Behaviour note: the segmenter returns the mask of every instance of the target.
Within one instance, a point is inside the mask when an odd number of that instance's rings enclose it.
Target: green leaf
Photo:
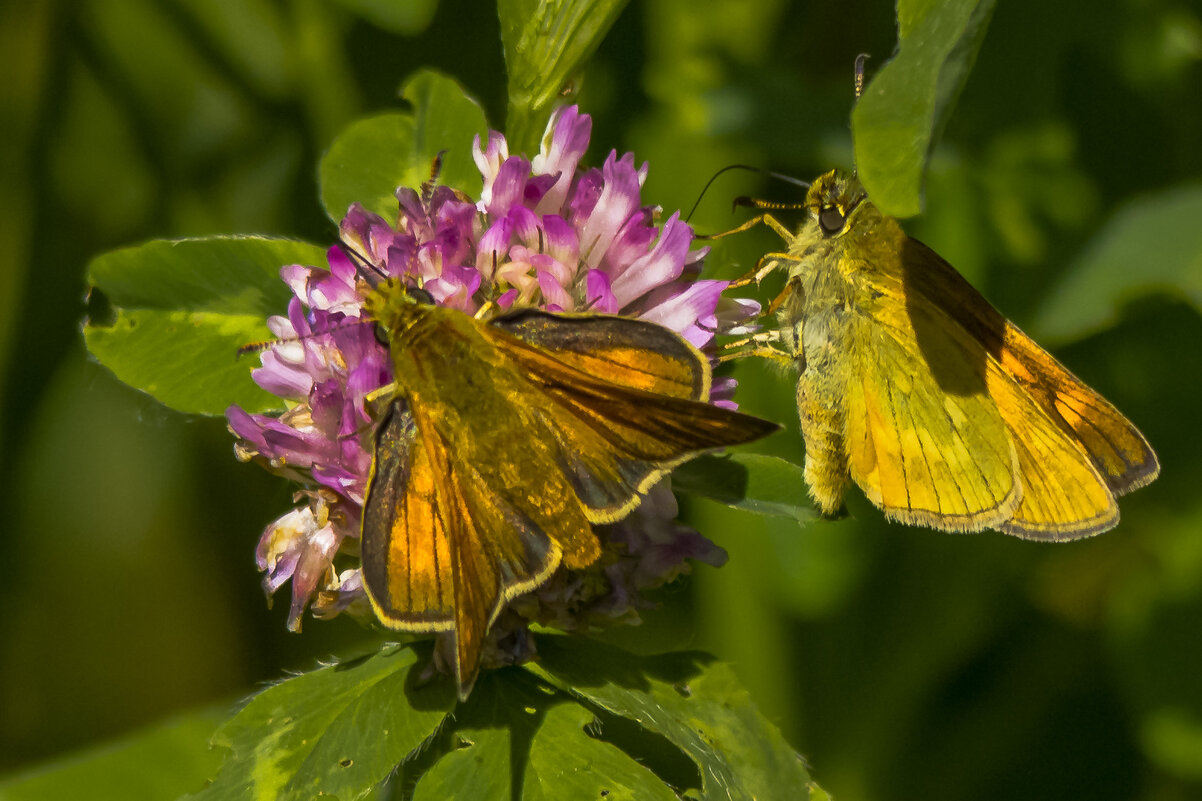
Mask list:
[[[395,0],[336,0],[340,5],[370,21],[374,25],[390,32],[406,36],[413,36],[427,29],[438,7],[438,0],[406,0],[402,3]]]
[[[459,728],[455,729],[456,747],[441,757],[432,768],[420,777],[411,801],[449,801],[456,799],[509,798],[513,779],[511,773],[510,757],[513,734],[507,726]]]
[[[695,652],[642,659],[619,649],[581,638],[539,635],[540,664],[485,672],[468,700],[425,753],[432,764],[419,776],[406,776],[405,781],[416,781],[414,801],[439,799],[520,798],[535,801],[566,798],[672,799],[701,790],[701,798],[803,798],[809,779],[799,757],[782,741],[779,733],[755,709],[728,669]]]
[[[1202,311],[1202,184],[1176,188],[1133,201],[1119,211],[1066,274],[1065,280],[1050,292],[1035,319],[1034,328],[1042,339],[1064,340],[1096,332],[1116,323],[1124,305],[1142,295],[1161,292],[1186,299]]]
[[[858,175],[876,205],[891,216],[902,217],[918,214],[922,208],[922,185],[926,162],[955,104],[983,40],[994,6],[994,0],[966,0],[949,4],[931,0],[897,0],[899,38],[897,54],[872,78],[851,115]]]
[[[448,734],[453,746],[418,781],[412,801],[443,801],[447,799],[485,799],[510,797],[511,788],[519,787],[535,732],[539,729],[551,701],[542,683],[522,669],[502,669],[481,675],[468,701],[456,710],[454,731]]]
[[[180,240],[158,240],[101,254],[89,264],[87,276],[89,283],[103,293],[117,307],[168,310],[180,309],[265,316],[278,313],[290,298],[290,292],[280,279],[280,268],[289,264],[324,264],[326,251],[316,246],[293,240],[255,236],[225,236]]]
[[[438,801],[512,797],[530,801],[572,798],[603,798],[609,801],[652,799],[672,801],[678,797],[650,770],[613,745],[597,740],[589,733],[596,720],[594,713],[567,695],[556,690],[526,670],[512,669],[490,672],[482,676],[468,703],[456,711],[455,747],[419,779],[413,801]]]
[[[132,799],[164,799],[175,798],[200,786],[217,771],[221,756],[208,747],[208,739],[227,713],[226,706],[222,705],[185,715],[128,736],[38,767],[28,772],[0,782],[0,797],[8,801],[73,801],[84,798],[94,801],[128,801]]]
[[[626,4],[624,0],[569,0],[565,2],[547,3],[536,0],[499,0],[498,9],[508,74],[508,107],[505,132],[512,152],[536,153],[547,121],[564,87],[598,46]]]
[[[753,705],[728,668],[697,652],[646,658],[582,638],[540,634],[538,644],[543,664],[484,671],[467,702],[455,706],[455,686],[447,677],[419,680],[433,654],[429,643],[385,646],[376,654],[320,668],[263,690],[217,731],[212,744],[226,750],[226,758],[210,785],[188,797],[194,801],[213,799],[361,799],[384,789],[383,783],[396,776],[393,789],[412,799],[524,798],[533,801],[565,798],[674,799],[683,791],[701,791],[701,798],[799,798],[809,783],[803,763]],[[191,788],[215,771],[213,761],[188,774]],[[188,742],[198,747],[199,734],[193,732]]]
[[[818,517],[805,489],[804,472],[800,466],[778,457],[749,453],[735,453],[725,456],[703,455],[677,468],[672,475],[674,489],[715,500],[728,506],[764,515],[793,518],[804,525]]]
[[[481,179],[471,153],[473,138],[478,135],[485,141],[489,129],[482,108],[452,79],[430,70],[422,70],[409,77],[400,93],[412,106],[412,112],[392,112],[361,120],[351,125],[335,139],[321,161],[319,172],[322,202],[329,218],[339,223],[354,201],[390,220],[395,220],[398,210],[395,190],[402,186],[417,188],[430,179],[432,163],[441,150],[445,152],[438,182],[474,195],[480,193]]]
[[[89,265],[88,278],[94,290],[115,308],[111,319],[85,321],[84,336],[90,352],[124,382],[149,394],[173,409],[190,413],[219,415],[233,402],[252,412],[278,408],[280,400],[257,387],[250,378],[251,361],[237,359],[238,347],[270,336],[265,318],[284,311],[291,293],[279,277],[280,268],[289,264],[323,265],[326,256],[321,248],[297,241],[247,236],[152,242],[103,254]]]
[[[88,325],[84,332],[88,350],[125,383],[147,393],[168,407],[190,414],[219,415],[232,403],[249,411],[260,412],[278,408],[282,402],[253,383],[249,375],[255,360],[237,357],[238,347],[268,337],[264,317],[183,311],[122,310],[112,324],[103,327]]]
[[[611,743],[602,741],[589,734],[597,719],[593,712],[577,704],[561,704],[548,709],[531,747],[531,755],[524,785],[523,799],[531,801],[556,801],[567,798],[605,799],[609,801],[676,801],[680,797],[647,767]]]
[[[456,710],[454,728],[444,732],[440,746],[429,747],[437,761],[418,778],[412,801],[445,801],[449,799],[520,798],[530,801],[568,798],[659,799],[671,801],[677,797],[653,772],[611,744],[596,740],[590,732],[596,719],[594,713],[525,669],[515,668],[484,672],[468,701]]]
[[[810,780],[802,758],[785,742],[778,729],[757,710],[729,667],[697,652],[641,658],[614,648],[578,638],[547,637],[539,639],[540,663],[529,668],[563,690],[604,711],[629,720],[676,746],[696,764],[701,778],[700,799],[740,799],[796,799],[809,797]]]
[[[454,691],[449,682],[435,682],[423,687],[416,686],[414,666],[428,662],[430,649],[390,645],[374,655],[324,668],[287,680],[260,693],[217,733],[214,742],[231,750],[213,784],[189,798],[199,801],[234,798],[253,799],[311,799],[317,797],[360,798],[386,779],[394,768],[430,738],[441,726],[454,705]]]

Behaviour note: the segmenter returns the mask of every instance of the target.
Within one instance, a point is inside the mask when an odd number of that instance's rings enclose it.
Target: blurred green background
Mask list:
[[[975,67],[930,168],[926,214],[906,226],[958,267],[1006,313],[1131,416],[1161,455],[1162,478],[1123,500],[1119,529],[1075,545],[1036,545],[996,535],[952,536],[889,525],[857,494],[846,519],[809,525],[742,515],[699,500],[685,505],[695,524],[730,551],[730,564],[671,587],[643,627],[616,637],[632,647],[705,647],[732,663],[758,703],[810,761],[814,777],[840,801],[903,799],[1184,799],[1202,796],[1202,434],[1197,418],[1202,380],[1202,246],[1202,130],[1202,10],[1172,0],[1106,0],[1088,6],[1013,0],[999,4]],[[358,115],[397,107],[396,88],[415,67],[432,65],[458,78],[503,129],[505,79],[495,14],[476,3],[158,0],[0,5],[1,137],[0,232],[1,483],[14,503],[1,529],[0,770],[10,773],[199,706],[231,704],[258,686],[367,637],[352,621],[306,622],[301,637],[285,632],[286,602],[266,610],[252,556],[261,529],[290,505],[290,486],[235,459],[222,421],[183,418],[124,386],[85,357],[78,327],[87,310],[83,270],[94,254],[149,238],[264,232],[329,243],[337,234],[317,204],[316,160],[337,132]],[[710,174],[728,163],[753,164],[807,178],[851,160],[852,59],[865,51],[880,65],[895,45],[893,4],[880,0],[800,3],[658,0],[630,5],[577,82],[577,100],[594,118],[592,164],[614,147],[652,165],[643,198],[668,210],[690,207]],[[739,370],[743,408],[792,424],[769,444],[775,453],[800,459],[791,380],[750,363]],[[795,201],[793,188],[730,174],[709,193],[692,221],[704,233],[739,223],[728,199],[741,194]],[[762,231],[715,244],[710,268],[734,276],[779,243]],[[1117,272],[1096,267],[1114,252],[1125,254]]]

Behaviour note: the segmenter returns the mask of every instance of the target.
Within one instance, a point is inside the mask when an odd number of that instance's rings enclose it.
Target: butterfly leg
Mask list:
[[[768,226],[787,242],[791,241],[794,237],[793,233],[782,223],[769,213],[762,213],[732,229],[707,236],[708,239],[718,239],[743,232],[761,224]],[[752,199],[747,199],[745,204],[761,209],[765,208],[794,210],[800,207],[793,205],[778,205]]]
[[[730,288],[737,288],[754,283],[758,285],[762,279],[780,266],[781,262],[789,258],[787,253],[769,252],[759,259],[753,269],[730,284]],[[793,240],[793,233],[771,214],[763,213],[730,230],[711,235],[705,238],[719,239],[748,230],[758,225],[766,225],[779,235],[786,242]],[[769,206],[763,201],[747,200],[746,204],[758,208],[779,208],[775,205]],[[785,206],[781,208],[794,208],[791,206]]]
[[[751,357],[764,358],[777,363],[784,367],[792,367],[796,359],[796,353],[791,334],[776,326],[771,326],[765,330],[746,337],[723,345],[718,356],[718,361],[723,362],[738,358]],[[791,282],[760,316],[765,317],[775,315],[777,308],[791,292],[793,282]]]
[[[794,358],[788,351],[782,348],[782,341],[777,331],[769,330],[727,343],[722,346],[717,358],[720,363],[736,359],[750,357],[764,358],[787,367],[793,364]]]
[[[765,277],[784,265],[789,257],[787,253],[769,252],[759,259],[753,269],[729,283],[729,288],[740,288],[754,283],[758,285]]]

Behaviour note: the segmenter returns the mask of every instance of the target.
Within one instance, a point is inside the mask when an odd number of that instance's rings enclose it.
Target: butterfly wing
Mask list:
[[[435,468],[438,454],[427,448],[403,399],[392,404],[377,429],[373,462],[363,510],[361,551],[364,582],[370,600],[379,618],[391,628],[412,631],[439,631],[452,629],[455,624],[454,567],[449,534],[438,495],[440,480]]]
[[[675,466],[703,451],[756,439],[779,428],[775,424],[706,403],[712,381],[708,361],[682,337],[658,325],[633,319],[595,315],[567,316],[526,311],[493,327],[489,334],[542,397],[538,410],[549,442],[556,443],[556,463],[571,480],[593,523],[613,522],[628,513],[651,486]]]
[[[907,308],[897,274],[885,271],[874,276],[863,304],[850,314],[851,369],[844,372],[845,439],[849,472],[864,493],[893,520],[950,531],[963,531],[994,527],[1008,519],[1021,499],[1015,453],[1002,418],[985,388],[986,355],[979,345],[966,336],[955,336],[933,307]],[[944,331],[945,335],[925,336],[921,348],[917,329]]]
[[[598,558],[601,547],[589,523],[616,521],[633,509],[645,489],[671,466],[700,451],[753,438],[775,429],[776,425],[689,399],[709,396],[708,363],[682,339],[654,325],[536,315],[508,322],[523,338],[463,314],[433,307],[423,310],[392,351],[412,423],[407,425],[400,400],[379,429],[373,471],[364,508],[363,555],[365,586],[378,616],[392,628],[419,631],[455,629],[456,673],[464,697],[478,669],[483,637],[507,601],[542,584],[559,565],[582,568]],[[660,360],[649,341],[665,353]]]
[[[520,488],[503,475],[514,461],[524,461],[521,454],[482,462],[468,453],[455,453],[463,437],[448,438],[442,426],[419,405],[414,408],[413,423],[405,449],[394,448],[395,435],[405,424],[395,412],[381,425],[373,473],[365,505],[362,548],[365,585],[375,612],[387,626],[403,631],[455,631],[455,671],[461,698],[466,698],[477,673],[485,634],[507,601],[538,586],[552,574],[568,550],[576,567],[592,562],[599,554],[599,545],[566,477],[552,469],[523,475]]]
[[[877,218],[872,234],[901,245],[876,252],[869,268],[857,272],[858,302],[853,339],[860,376],[849,379],[847,436],[852,476],[888,514],[904,521],[953,531],[992,528],[1031,539],[1072,539],[1112,528],[1119,518],[1111,484],[1127,485],[1145,475],[1151,452],[1138,432],[1107,402],[1073,376],[1009,322],[933,251],[910,239],[889,218]],[[1007,493],[1006,471],[1018,479],[1014,491]]]
[[[1053,421],[1080,443],[1112,491],[1120,495],[1150,483],[1159,473],[1158,461],[1150,445],[1134,425],[1108,401],[1080,380],[994,308],[949,264],[920,242],[910,240],[910,246],[930,266],[915,278],[916,287],[932,302],[948,309],[957,322],[995,354],[1006,373],[1039,404]],[[974,302],[964,302],[970,296]]]
[[[553,354],[560,361],[586,374],[602,377],[623,386],[696,401],[708,401],[711,386],[711,373],[708,362],[698,350],[678,334],[659,325],[636,319],[606,315],[572,314],[554,314],[532,309],[526,309],[492,320],[493,326]]]
[[[858,367],[846,391],[849,467],[853,478],[888,515],[901,521],[951,531],[994,529],[1029,539],[1073,539],[1098,533],[1116,525],[1119,512],[1112,493],[1083,445],[1049,416],[1036,397],[1026,392],[999,360],[937,307],[911,292],[907,308],[881,309],[860,321],[856,353]]]
[[[1017,456],[1022,488],[1022,500],[1009,519],[996,528],[1000,531],[1028,539],[1047,540],[1075,539],[1099,533],[1118,524],[1119,511],[1113,495],[1080,442],[1056,425],[1032,395],[1027,394],[997,362],[992,362],[989,378],[990,392],[1010,429]]]
[[[945,309],[956,327],[982,344],[990,359],[989,390],[1005,420],[1017,449],[1024,488],[1022,503],[1002,531],[1033,539],[1071,539],[1097,534],[1117,524],[1120,513],[1113,497],[1153,481],[1159,470],[1157,458],[1140,432],[1110,403],[1076,377],[989,304],[962,276],[930,249],[910,239],[911,256],[925,268],[913,271],[913,292],[919,303]]]

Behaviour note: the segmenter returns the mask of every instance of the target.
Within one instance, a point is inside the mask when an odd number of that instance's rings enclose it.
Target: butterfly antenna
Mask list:
[[[861,98],[865,85],[865,63],[871,56],[867,53],[861,53],[856,56],[854,64],[854,96],[857,101]],[[853,169],[853,175],[858,175],[858,166]]]
[[[287,338],[267,340],[245,344],[239,347],[236,352],[236,358],[239,359],[245,355],[260,353],[277,344],[286,343],[292,341],[299,340],[298,336],[291,338]]]
[[[390,277],[385,271],[375,264],[352,243],[345,238],[341,238],[340,243],[344,251],[351,259],[355,263],[360,276],[374,286],[381,280],[386,280]],[[370,278],[368,273],[374,273],[378,278]]]
[[[288,337],[282,337],[250,343],[240,346],[236,352],[236,358],[240,358],[245,355],[261,353],[274,346],[292,343],[302,343],[312,338],[327,335],[341,329],[371,322],[360,318],[347,318],[341,320],[321,331],[313,331],[304,335],[296,335]]]
[[[797,211],[805,208],[804,203],[792,202],[770,201],[754,198],[747,196],[738,196],[732,202],[732,208],[746,207],[762,211]]]
[[[443,166],[443,158],[447,151],[443,149],[436,154],[431,164],[430,174],[428,180],[421,185],[421,196],[424,204],[428,204],[432,197],[433,191],[436,185]]]
[[[690,220],[706,193],[719,176],[726,172],[733,170],[743,170],[748,171],[796,185],[808,190],[810,187],[810,183],[785,174],[747,165],[733,164],[722,168],[715,173],[707,182],[685,218],[686,223]]]
[[[854,88],[855,98],[858,99],[862,96],[865,83],[865,63],[871,56],[867,53],[861,53],[857,55],[854,64]]]

